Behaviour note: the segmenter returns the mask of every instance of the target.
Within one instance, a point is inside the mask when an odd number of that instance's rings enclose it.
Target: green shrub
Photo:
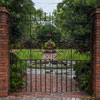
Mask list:
[[[61,53],[57,53],[57,59],[62,60],[90,60],[90,56],[88,54],[84,53],[80,53],[78,50],[74,49],[59,49],[55,51],[59,52]]]
[[[21,44],[20,43],[16,45],[16,48],[19,49],[21,48]]]
[[[15,45],[13,44],[10,45],[10,50],[14,49],[15,47]]]
[[[24,83],[23,78],[26,68],[26,66],[25,62],[20,60],[17,56],[18,55],[16,55],[13,53],[11,53],[10,56],[11,60],[10,58],[11,62],[10,67],[10,91],[13,92],[17,91],[21,86],[25,85],[25,81]]]
[[[86,92],[90,93],[91,91],[91,83],[90,85],[91,81],[91,73],[90,62],[88,61],[89,62],[83,61],[85,62],[81,62],[74,65],[74,69],[76,72],[76,78],[78,82],[78,87],[79,85],[80,89],[84,90]]]
[[[43,55],[42,51],[43,53],[43,50],[37,49],[22,49],[20,50],[15,51],[17,52],[13,52],[21,59],[42,59]],[[37,53],[40,52],[42,53]]]
[[[10,64],[14,64],[19,60],[20,60],[18,56],[14,53],[11,52],[10,55]]]

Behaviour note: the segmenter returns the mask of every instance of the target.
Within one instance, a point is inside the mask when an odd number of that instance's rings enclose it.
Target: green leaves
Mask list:
[[[54,13],[55,15],[55,20],[58,16],[58,21],[55,21],[55,24],[57,28],[58,28],[61,33],[61,38],[62,42],[64,40],[68,41],[69,40],[82,40],[86,41],[84,40],[90,41],[91,28],[90,19],[91,21],[90,15],[91,11],[98,7],[100,7],[100,2],[99,4],[98,0],[71,0],[73,1],[67,0],[63,0],[62,2],[58,4],[57,9]],[[89,50],[89,48],[89,46],[90,48],[89,43],[86,48],[88,48],[87,50]],[[79,46],[80,45],[79,43],[75,46]],[[55,13],[59,14],[58,15],[57,17]]]
[[[11,74],[10,72],[10,91],[13,92],[17,91],[21,86],[25,85],[25,83],[23,79],[22,79],[24,75],[26,69],[26,65],[24,61],[21,61],[17,55],[13,53],[10,54],[11,59],[10,70]]]
[[[84,62],[83,60],[83,62],[75,64],[74,67],[75,72],[76,70],[76,77],[78,82],[78,86],[81,87],[79,88],[89,93],[91,92],[91,73],[90,62],[85,62],[87,61]]]

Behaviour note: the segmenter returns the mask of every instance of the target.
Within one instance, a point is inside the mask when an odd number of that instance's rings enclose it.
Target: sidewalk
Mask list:
[[[74,98],[61,98],[57,97],[59,98],[0,98],[0,100],[88,100],[90,99],[86,99]]]

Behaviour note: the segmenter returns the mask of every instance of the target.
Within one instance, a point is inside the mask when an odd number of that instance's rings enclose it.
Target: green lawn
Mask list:
[[[68,49],[64,50],[66,49],[60,49],[55,51],[57,51],[57,59],[60,60],[90,60],[90,56],[86,54],[82,54],[78,52],[79,51],[72,49],[74,50]],[[43,50],[37,49],[30,49],[32,50],[28,49],[24,49],[20,50],[19,50],[15,52],[14,53],[18,56],[19,56],[20,59],[42,59],[43,55]]]
[[[30,49],[32,50],[28,49],[21,49],[23,50],[18,50],[15,52],[14,53],[21,59],[42,59],[43,55],[42,51],[44,50],[36,49]]]
[[[71,51],[71,49],[67,49],[67,50],[64,49],[60,50],[62,49],[56,51],[58,52],[57,55],[57,59],[60,60],[90,60],[90,56],[86,54],[82,54],[76,50],[72,49]]]

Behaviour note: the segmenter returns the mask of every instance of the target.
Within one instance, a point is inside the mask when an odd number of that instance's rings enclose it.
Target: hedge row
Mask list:
[[[83,61],[85,62],[78,63],[74,65],[74,69],[76,72],[76,79],[78,83],[78,85],[80,89],[85,91],[86,92],[90,93],[91,91],[91,71],[90,62],[88,61],[89,62]]]
[[[12,92],[16,92],[20,87],[21,89],[21,86],[25,85],[25,81],[24,83],[23,78],[26,68],[26,65],[24,61],[20,60],[18,56],[13,53],[10,53],[10,61],[11,59],[10,64],[10,91]]]

